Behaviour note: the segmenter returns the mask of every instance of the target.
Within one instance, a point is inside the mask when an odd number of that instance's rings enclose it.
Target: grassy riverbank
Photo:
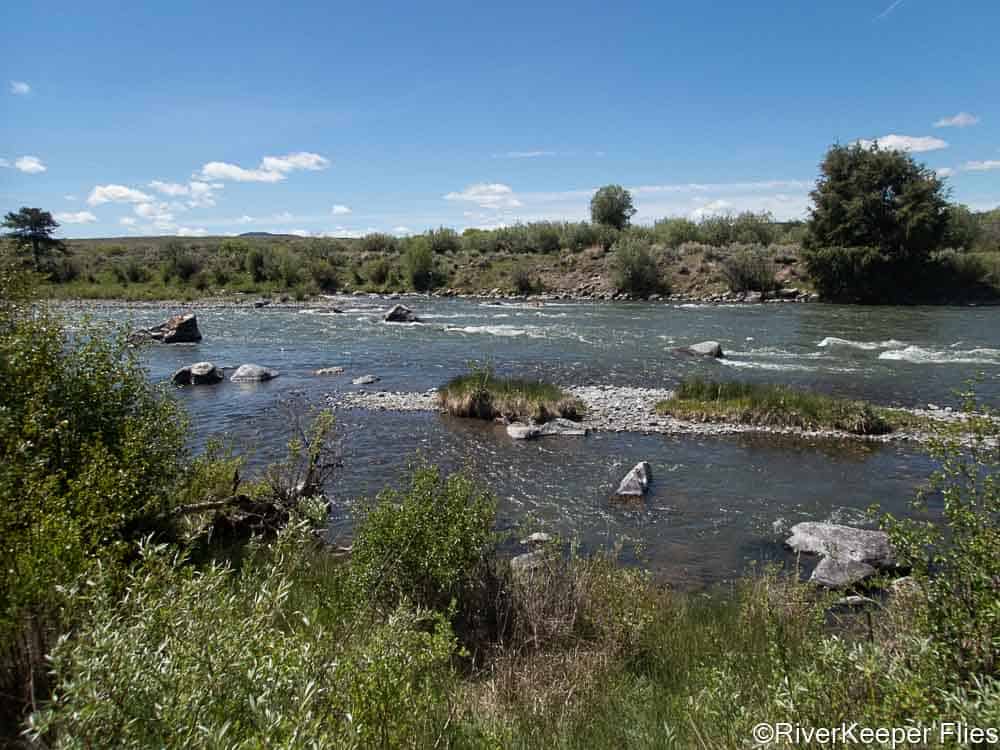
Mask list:
[[[791,427],[809,430],[837,430],[859,435],[883,435],[905,427],[928,426],[928,422],[903,410],[872,406],[865,402],[838,398],[781,385],[707,381],[690,377],[679,385],[672,398],[659,402],[656,406],[656,413],[694,422],[724,422],[760,426]]]
[[[498,377],[490,369],[486,368],[455,377],[438,390],[439,401],[445,411],[454,416],[484,419],[504,418],[513,421],[527,421],[544,422],[559,417],[575,420],[581,419],[585,408],[580,400],[573,397],[554,385],[538,381]]]

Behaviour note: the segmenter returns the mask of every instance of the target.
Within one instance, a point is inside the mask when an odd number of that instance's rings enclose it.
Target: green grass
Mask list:
[[[878,435],[890,433],[899,428],[914,426],[916,418],[900,410],[877,408],[865,402],[838,398],[779,385],[707,381],[692,377],[683,381],[672,398],[659,402],[656,407],[657,413],[691,421],[714,422],[730,422],[753,425],[839,430],[860,435]]]
[[[584,404],[556,386],[539,381],[513,378],[498,378],[490,370],[473,372],[456,377],[440,388],[438,394],[442,406],[450,415],[484,419],[503,418],[514,421],[528,421],[544,422],[559,417],[575,420],[581,419],[584,412]]]

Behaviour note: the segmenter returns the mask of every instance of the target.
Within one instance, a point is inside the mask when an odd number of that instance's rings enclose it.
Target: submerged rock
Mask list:
[[[541,436],[541,431],[537,426],[520,423],[513,423],[506,426],[507,433],[512,439],[519,440],[526,440],[535,438]]]
[[[220,382],[224,379],[224,373],[211,362],[200,362],[179,369],[172,375],[172,382],[176,385],[211,385]]]
[[[396,304],[385,314],[384,319],[386,322],[399,323],[404,323],[419,322],[419,319],[414,312],[402,304]]]
[[[645,461],[641,461],[633,467],[620,483],[615,494],[622,497],[643,497],[648,490],[652,477],[650,464]]]
[[[263,382],[268,381],[276,377],[280,374],[277,370],[260,366],[255,364],[244,364],[238,367],[230,379],[233,382]]]
[[[366,385],[373,384],[379,381],[381,379],[377,376],[369,374],[358,377],[352,380],[352,384],[357,385]]]
[[[538,426],[539,436],[587,436],[589,429],[579,423],[560,417]]]
[[[520,544],[527,546],[534,544],[544,544],[550,542],[552,539],[551,535],[544,532],[534,532],[525,538],[520,540]]]
[[[319,376],[336,375],[341,374],[345,371],[343,367],[336,366],[332,367],[322,368],[315,371],[315,375]]]
[[[676,351],[680,353],[699,356],[704,356],[716,358],[724,358],[724,353],[720,344],[714,341],[706,341],[679,348]]]
[[[810,577],[811,581],[822,586],[833,589],[847,589],[876,574],[876,568],[866,563],[854,560],[829,557],[823,557]]]
[[[196,315],[192,313],[188,313],[171,317],[163,323],[154,327],[137,331],[132,336],[133,340],[149,339],[168,344],[175,343],[196,343],[202,341],[202,335],[199,330]]]

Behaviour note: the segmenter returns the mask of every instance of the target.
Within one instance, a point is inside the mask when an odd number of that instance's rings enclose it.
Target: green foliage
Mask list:
[[[730,290],[734,292],[741,292],[754,291],[766,293],[775,289],[779,286],[775,277],[776,270],[773,262],[767,253],[760,249],[738,250],[722,262],[722,271]]]
[[[592,198],[590,206],[591,212],[591,219],[594,224],[604,224],[622,230],[626,228],[636,211],[633,205],[631,193],[620,185],[608,185],[597,190]]]
[[[700,231],[698,225],[693,221],[683,218],[667,218],[655,222],[653,226],[653,233],[656,240],[669,248],[677,248],[687,242],[696,242],[700,240]]]
[[[931,169],[916,163],[910,155],[902,152],[855,144],[850,146],[835,145],[829,149],[821,166],[821,175],[811,196],[814,204],[810,214],[807,244],[810,248],[835,247],[855,248],[866,247],[875,248],[890,262],[919,264],[941,245],[948,227],[948,213],[943,184]]]
[[[403,255],[402,263],[406,277],[414,289],[418,291],[427,291],[434,288],[438,283],[438,279],[434,264],[434,255],[426,238],[414,238],[408,245],[407,249]]]
[[[179,242],[171,242],[167,247],[165,253],[166,257],[163,269],[163,277],[166,282],[176,279],[184,283],[189,281],[202,269],[202,262],[197,256],[186,248]]]
[[[436,254],[456,253],[461,250],[461,240],[458,234],[454,230],[443,227],[439,227],[441,228],[429,230],[425,235],[432,252]]]
[[[324,579],[315,579],[316,558],[306,524],[289,526],[271,549],[259,551],[238,573],[217,564],[196,571],[167,549],[146,544],[121,598],[101,571],[75,592],[79,610],[90,612],[79,632],[60,641],[50,661],[56,682],[53,703],[31,716],[30,734],[56,748],[119,747],[123,748],[378,747],[431,747],[449,735],[448,697],[456,679],[449,661],[457,646],[446,621],[441,616],[403,606],[373,621],[361,614],[345,623],[340,605],[343,573],[326,567]]]
[[[967,206],[960,204],[952,204],[947,207],[947,227],[941,242],[942,247],[958,250],[970,250],[976,245],[983,231],[976,216]]]
[[[578,252],[585,249],[592,247],[598,244],[598,237],[596,229],[593,225],[586,222],[568,223],[563,227],[561,242],[562,246],[574,252]]]
[[[510,276],[512,286],[517,293],[523,295],[528,295],[534,293],[539,286],[537,282],[526,265],[517,265],[511,271]]]
[[[259,283],[265,280],[266,276],[265,267],[266,269],[266,258],[264,253],[258,248],[253,248],[246,253],[244,267],[254,283]]]
[[[552,222],[538,222],[527,225],[530,237],[529,242],[535,252],[545,254],[557,253],[562,245],[560,226]]]
[[[672,398],[656,404],[658,413],[673,415],[679,418],[697,421],[728,421],[745,424],[798,427],[804,429],[835,429],[861,435],[877,435],[892,432],[892,410],[877,410],[867,403],[837,398],[792,388],[787,386],[738,382],[722,382],[706,381],[699,378],[687,378],[680,383]]]
[[[371,259],[365,265],[363,271],[364,276],[372,284],[379,287],[383,286],[388,281],[392,268],[392,266],[387,258],[381,257]]]
[[[56,251],[63,252],[66,246],[61,242],[51,236],[59,226],[50,212],[37,208],[22,207],[18,212],[9,212],[5,215],[2,226],[10,230],[5,236],[12,241],[16,248],[31,251],[32,268],[36,271],[41,271],[47,258]]]
[[[378,497],[376,502],[365,509],[357,527],[350,564],[353,578],[367,601],[377,602],[390,611],[404,601],[443,612],[462,599],[463,591],[474,585],[484,572],[484,566],[496,542],[493,530],[497,505],[492,495],[478,489],[469,477],[461,473],[443,476],[437,468],[419,465],[413,470],[409,485],[405,491],[386,489]]]
[[[395,253],[399,251],[399,242],[396,237],[383,233],[370,233],[361,238],[359,245],[360,250],[365,253],[377,253],[381,254],[390,253]]]
[[[626,235],[619,239],[613,248],[612,268],[613,280],[618,290],[635,296],[644,297],[663,289],[663,282],[648,243],[638,238]]]
[[[971,391],[965,394],[963,437],[943,433],[932,447],[932,456],[940,466],[914,504],[917,514],[926,515],[930,498],[941,508],[941,521],[895,518],[889,515],[883,517],[902,564],[911,568],[926,603],[917,622],[920,630],[935,646],[934,656],[940,660],[939,669],[945,675],[996,674],[1000,666],[1000,557],[997,553],[1000,537],[1000,416],[986,405],[977,403]]]

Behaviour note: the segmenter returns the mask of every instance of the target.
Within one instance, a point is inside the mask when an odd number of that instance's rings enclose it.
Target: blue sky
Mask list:
[[[877,138],[914,151],[916,157],[947,175],[954,199],[979,209],[1000,205],[1000,4],[995,0],[841,0],[835,3],[767,0],[671,3],[660,0],[627,4],[580,2],[568,4],[205,2],[139,3],[5,3],[0,21],[8,31],[0,61],[0,210],[37,205],[58,215],[65,236],[118,236],[132,234],[223,234],[264,231],[351,236],[371,231],[414,232],[442,224],[460,229],[542,219],[585,219],[592,190],[611,181],[632,188],[642,223],[667,215],[702,216],[716,211],[769,210],[780,218],[803,217],[819,160],[830,143]]]

